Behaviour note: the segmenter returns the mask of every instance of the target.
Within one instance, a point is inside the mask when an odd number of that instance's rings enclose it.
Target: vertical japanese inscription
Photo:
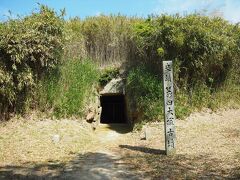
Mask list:
[[[173,81],[173,72],[172,61],[163,61],[163,79],[164,97],[164,101],[165,119],[164,123],[165,129],[165,145],[166,153],[167,155],[175,153],[176,140],[175,123],[175,119],[174,100]]]

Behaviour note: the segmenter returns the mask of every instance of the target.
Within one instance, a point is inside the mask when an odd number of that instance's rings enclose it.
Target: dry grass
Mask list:
[[[68,161],[77,154],[87,152],[94,143],[94,138],[92,138],[93,135],[89,129],[85,127],[83,127],[82,123],[76,120],[56,120],[44,119],[40,120],[35,118],[31,119],[32,118],[22,119],[24,118],[17,119],[15,118],[9,122],[1,123],[0,126],[0,166],[15,165],[19,165],[27,163],[35,164],[40,164],[46,162],[53,161],[64,162]],[[54,143],[52,139],[55,134],[60,135],[60,140],[58,143]]]
[[[94,133],[83,122],[75,120],[54,120],[33,118],[21,119],[14,119],[11,121],[0,124],[0,177],[8,179],[20,177],[24,179],[28,176],[33,179],[42,178],[50,179],[54,177],[64,178],[67,175],[75,177],[84,172],[92,176],[92,167],[103,168],[111,158],[105,151],[120,155],[120,160],[111,160],[112,164],[117,164],[121,163],[130,168],[129,172],[134,172],[137,174],[143,174],[144,178],[151,179],[221,179],[229,178],[240,179],[240,110],[223,110],[216,113],[209,112],[195,113],[185,120],[177,120],[177,154],[173,156],[164,156],[164,134],[163,123],[153,123],[146,126],[149,132],[147,140],[140,140],[142,132],[128,133],[123,128],[107,127],[103,126]],[[57,133],[61,137],[59,143],[53,143],[51,137]],[[103,158],[97,163],[99,155]],[[114,169],[118,170],[118,164]]]
[[[240,115],[240,110],[229,110],[225,111],[219,111],[216,113],[207,112],[199,113],[195,113],[185,120],[177,120],[177,153],[175,156],[167,157],[163,155],[164,151],[164,136],[163,123],[151,124],[147,126],[148,131],[151,132],[147,141],[141,141],[139,137],[139,133],[137,133],[126,140],[124,140],[120,146],[122,148],[123,158],[128,163],[135,165],[136,170],[143,171],[149,176],[155,179],[164,179],[168,178],[173,179],[192,179],[205,178],[209,179],[224,178],[240,178]]]

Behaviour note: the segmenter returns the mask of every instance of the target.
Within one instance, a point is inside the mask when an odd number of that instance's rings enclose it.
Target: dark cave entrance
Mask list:
[[[100,99],[102,110],[100,122],[104,124],[121,123],[127,123],[126,109],[125,102],[125,98],[123,94],[117,95],[113,94],[115,95],[104,95],[100,97]]]

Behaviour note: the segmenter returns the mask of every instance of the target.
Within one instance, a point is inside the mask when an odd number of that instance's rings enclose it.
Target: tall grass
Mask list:
[[[119,15],[113,16],[108,16],[102,15],[97,17],[88,17],[82,21],[77,18],[71,20],[66,23],[66,29],[68,33],[69,41],[66,47],[65,51],[67,56],[79,56],[83,55],[92,59],[101,66],[107,66],[111,64],[115,64],[119,65],[127,61],[132,61],[137,58],[137,53],[136,45],[132,39],[133,35],[133,25],[138,22],[142,22],[142,19],[133,17],[129,18],[129,17]]]
[[[160,77],[155,74],[152,73],[148,68],[143,66],[139,66],[139,67],[134,68],[129,72],[127,80],[127,94],[129,102],[128,102],[135,110],[136,108],[136,112],[138,115],[137,120],[142,121],[159,121],[162,119],[163,111],[163,90],[162,81]]]
[[[129,71],[127,79],[127,90],[128,102],[133,109],[135,109],[138,116],[137,118],[137,122],[135,127],[138,128],[144,123],[150,121],[163,121],[164,116],[163,97],[163,92],[162,77],[158,74],[154,72],[146,66],[141,65],[133,68]],[[177,118],[182,119],[190,115],[191,112],[200,111],[204,108],[208,108],[214,111],[220,108],[235,108],[240,107],[240,86],[233,83],[226,83],[217,89],[211,89],[204,84],[199,84],[193,89],[189,90],[182,88],[179,89],[175,83],[175,109]]]
[[[94,64],[89,60],[83,60],[75,59],[73,60],[68,60],[60,67],[59,71],[52,74],[41,83],[40,94],[40,107],[45,108],[52,107],[53,114],[57,117],[82,116],[85,109],[85,106],[90,97],[94,95],[93,90],[94,85],[98,82],[99,76],[98,70]]]

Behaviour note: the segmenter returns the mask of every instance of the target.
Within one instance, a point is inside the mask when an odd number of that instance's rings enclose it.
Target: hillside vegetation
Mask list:
[[[44,77],[46,73],[56,68],[60,64],[61,56],[63,49],[63,40],[64,22],[61,15],[57,15],[54,11],[45,6],[41,6],[38,13],[34,13],[30,16],[25,17],[21,19],[13,20],[10,19],[9,21],[1,24],[0,29],[0,107],[0,111],[1,117],[8,117],[9,112],[23,112],[29,105],[29,104],[36,96],[35,92],[37,83]]]
[[[176,114],[178,118],[184,117],[197,110],[204,108],[216,109],[222,107],[238,107],[240,103],[240,88],[239,84],[240,66],[239,54],[240,42],[240,28],[238,24],[232,24],[220,18],[213,18],[202,16],[196,14],[187,16],[170,16],[166,15],[156,16],[151,16],[147,18],[127,17],[119,15],[113,16],[107,16],[89,17],[83,20],[76,18],[68,20],[63,19],[63,12],[57,13],[45,6],[41,6],[39,12],[20,19],[10,20],[0,24],[0,113],[2,118],[8,118],[10,113],[22,113],[32,109],[39,109],[45,112],[51,111],[56,117],[77,116],[82,116],[88,102],[86,98],[91,98],[102,74],[106,77],[105,67],[116,67],[124,70],[126,75],[127,96],[132,97],[129,103],[136,109],[139,121],[161,120],[163,112],[162,77],[161,64],[163,60],[174,60],[174,83],[176,98]]]

